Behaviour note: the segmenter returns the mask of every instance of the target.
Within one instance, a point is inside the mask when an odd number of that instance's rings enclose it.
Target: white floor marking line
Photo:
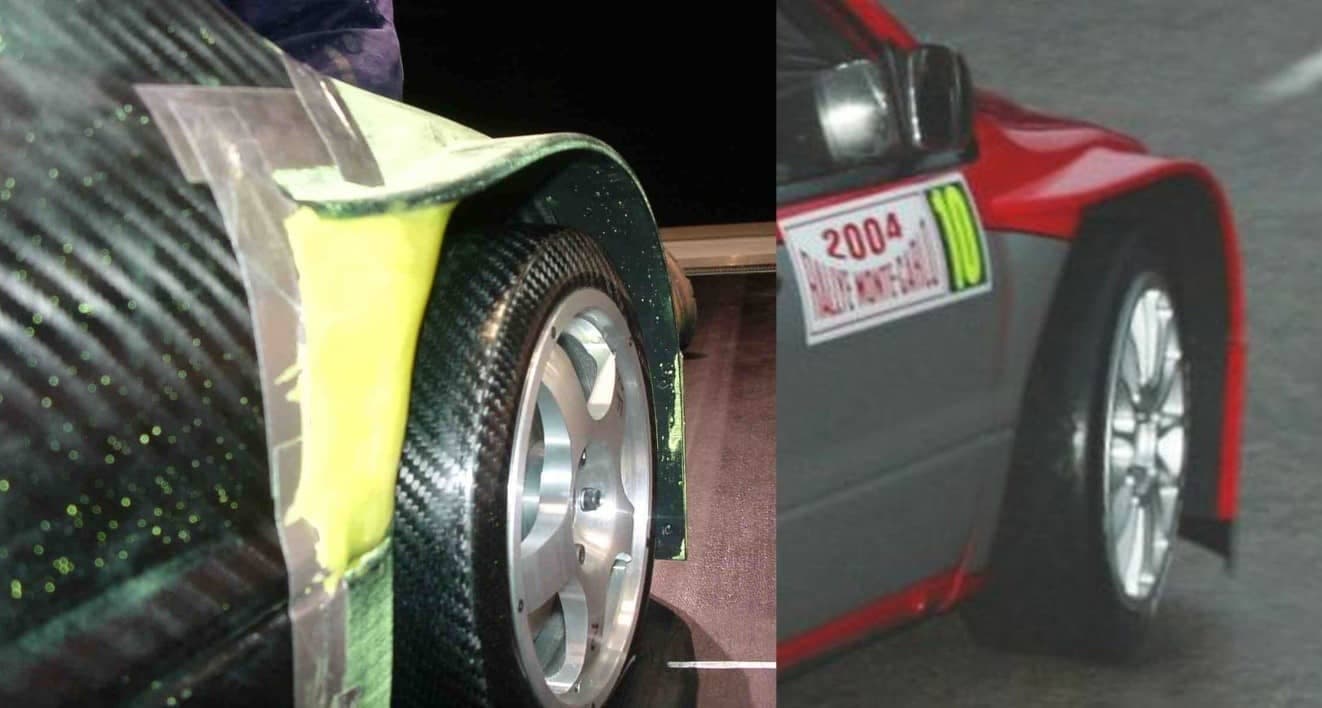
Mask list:
[[[1308,55],[1261,84],[1254,90],[1254,99],[1261,103],[1274,103],[1298,96],[1308,92],[1322,82],[1322,48],[1312,54]]]
[[[777,668],[776,662],[772,661],[672,661],[667,664],[670,668],[709,669],[768,669],[773,670]]]

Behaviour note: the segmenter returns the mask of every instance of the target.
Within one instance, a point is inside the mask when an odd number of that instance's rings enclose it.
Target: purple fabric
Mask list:
[[[398,38],[393,23],[393,0],[218,0],[241,19],[293,57],[326,74],[360,87],[397,100],[402,96],[403,71]]]

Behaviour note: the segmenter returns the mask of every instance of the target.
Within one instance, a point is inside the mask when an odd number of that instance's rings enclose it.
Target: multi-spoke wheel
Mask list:
[[[1017,425],[1011,466],[984,589],[965,606],[963,614],[975,639],[997,646],[1116,660],[1131,658],[1151,625],[1168,572],[1179,525],[1191,426],[1190,373],[1201,365],[1181,337],[1181,290],[1170,241],[1149,230],[1131,228],[1126,231],[1092,230],[1074,246],[1040,338]]]
[[[1135,281],[1119,317],[1113,343],[1109,373],[1105,455],[1103,459],[1104,499],[1104,524],[1113,578],[1127,599],[1141,602],[1150,596],[1168,564],[1178,516],[1183,467],[1186,454],[1186,416],[1183,356],[1172,300],[1160,277],[1147,273]]]
[[[448,237],[420,335],[396,512],[394,697],[396,705],[603,706],[629,664],[650,581],[654,443],[651,383],[630,300],[610,263],[592,237],[566,229],[524,226],[496,234],[461,233]]]

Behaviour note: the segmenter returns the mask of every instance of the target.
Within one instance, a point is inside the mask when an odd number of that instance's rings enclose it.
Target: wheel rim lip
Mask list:
[[[650,548],[648,541],[651,522],[653,464],[650,407],[641,359],[625,316],[607,293],[594,288],[581,288],[568,294],[556,305],[540,331],[525,376],[515,422],[509,467],[506,514],[508,574],[515,639],[521,668],[540,704],[547,706],[600,705],[614,688],[627,658],[627,651],[640,618]],[[606,597],[600,648],[587,656],[579,678],[583,688],[571,694],[553,690],[535,648],[531,618],[533,608],[518,609],[523,581],[520,546],[523,537],[524,489],[533,420],[549,357],[557,342],[554,333],[563,334],[569,324],[580,318],[588,319],[603,334],[616,358],[616,371],[622,385],[625,418],[621,455],[626,464],[637,465],[632,492],[628,496],[634,507],[630,550],[634,561],[628,564],[619,588]],[[577,514],[578,482],[571,483],[570,513]],[[616,614],[610,613],[611,597],[618,597]]]
[[[1105,431],[1102,450],[1103,480],[1102,490],[1103,510],[1102,521],[1107,561],[1112,581],[1126,605],[1135,610],[1155,599],[1167,573],[1172,556],[1182,499],[1182,490],[1188,455],[1188,376],[1179,324],[1179,315],[1165,280],[1155,272],[1144,272],[1131,284],[1116,322],[1108,368]],[[1170,511],[1167,519],[1157,517],[1165,544],[1148,554],[1142,538],[1127,542],[1116,529],[1116,505],[1113,485],[1117,475],[1128,475],[1128,469],[1118,469],[1113,460],[1113,443],[1117,435],[1117,401],[1121,394],[1123,358],[1128,339],[1138,317],[1140,305],[1149,296],[1169,309],[1169,341],[1178,352],[1178,359],[1171,374],[1180,386],[1180,411],[1166,431],[1180,430],[1179,459],[1172,481],[1157,476],[1157,466],[1164,466],[1158,446],[1160,432],[1152,443],[1151,463],[1145,474],[1152,478],[1143,489],[1145,498],[1136,505],[1143,508],[1146,516],[1157,512],[1156,495],[1163,494],[1171,498],[1166,504]],[[1135,414],[1134,437],[1137,444],[1139,408],[1150,417],[1156,417],[1171,399],[1168,393],[1164,399],[1130,404]],[[1130,545],[1138,545],[1132,552],[1143,553],[1139,575],[1134,579],[1121,569],[1123,548]],[[1158,366],[1154,371],[1154,384],[1161,386],[1165,367]],[[1169,344],[1154,355],[1164,359],[1171,350]],[[1153,348],[1161,347],[1159,331]],[[1143,466],[1132,463],[1129,469]]]

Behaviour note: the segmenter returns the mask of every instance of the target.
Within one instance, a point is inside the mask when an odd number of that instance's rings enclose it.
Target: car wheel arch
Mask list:
[[[1201,357],[1210,364],[1193,374],[1194,438],[1190,443],[1185,505],[1181,520],[1181,535],[1230,558],[1231,526],[1236,515],[1243,391],[1244,313],[1241,265],[1236,233],[1224,192],[1205,170],[1198,168],[1162,175],[1122,193],[1098,200],[1082,208],[1074,239],[1099,238],[1127,225],[1152,228],[1157,237],[1170,239],[1186,302],[1194,295],[1225,303],[1222,308],[1183,308],[1190,329],[1191,347],[1202,347]]]
[[[629,167],[613,153],[580,148],[551,153],[487,185],[462,200],[456,208],[447,231],[516,222],[564,225],[595,237],[621,276],[637,311],[654,395],[656,441],[658,454],[654,520],[655,558],[660,559],[683,559],[686,534],[684,478],[682,358],[675,326],[670,287],[657,227],[645,193]]]

